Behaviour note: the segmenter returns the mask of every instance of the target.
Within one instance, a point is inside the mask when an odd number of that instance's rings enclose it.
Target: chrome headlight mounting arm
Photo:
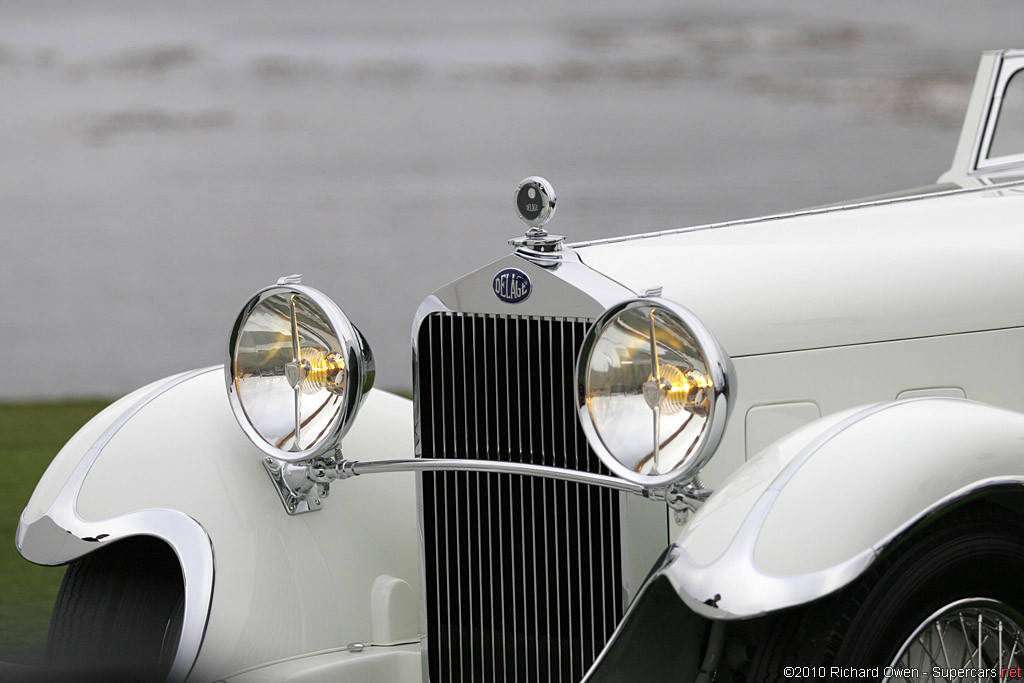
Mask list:
[[[341,458],[339,448],[337,457],[316,458],[303,462],[286,462],[267,457],[263,463],[274,482],[289,514],[299,514],[320,509],[325,498],[329,495],[331,482],[363,475],[386,473],[443,471],[484,472],[533,476],[605,487],[664,502],[674,511],[678,521],[691,511],[698,509],[711,493],[696,479],[683,483],[653,487],[628,481],[617,477],[524,463],[467,459],[436,459],[426,458],[372,461],[358,461]]]

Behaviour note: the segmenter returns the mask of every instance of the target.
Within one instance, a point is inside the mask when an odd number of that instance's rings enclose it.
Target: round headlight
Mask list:
[[[359,333],[336,304],[318,290],[298,284],[280,284],[258,291],[243,307],[232,329],[225,368],[227,389],[233,412],[244,431],[262,451],[280,460],[294,462],[323,455],[334,447],[350,426],[365,395],[374,383],[374,364],[369,348]]]
[[[642,298],[621,303],[604,312],[587,333],[577,365],[579,417],[591,447],[610,470],[625,479],[648,486],[663,486],[695,476],[713,453],[724,431],[733,376],[731,360],[701,321],[686,308],[661,298]]]

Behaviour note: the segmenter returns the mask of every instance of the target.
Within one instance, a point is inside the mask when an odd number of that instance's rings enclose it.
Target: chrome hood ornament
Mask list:
[[[517,253],[533,260],[545,260],[550,261],[558,258],[557,254],[565,240],[565,236],[549,234],[543,226],[553,217],[556,206],[556,198],[552,185],[545,179],[538,176],[531,176],[520,182],[516,189],[514,196],[517,215],[530,227],[524,236],[509,240],[509,244],[516,248]]]

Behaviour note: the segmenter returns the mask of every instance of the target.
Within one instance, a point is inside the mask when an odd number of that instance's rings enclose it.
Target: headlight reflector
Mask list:
[[[361,336],[337,305],[319,291],[299,284],[281,284],[258,291],[242,309],[232,330],[225,369],[229,399],[236,418],[245,432],[261,450],[279,460],[293,462],[320,456],[332,449],[346,432],[374,380],[374,365],[371,352]]]
[[[579,416],[588,440],[605,465],[620,477],[648,486],[663,486],[695,476],[712,455],[724,431],[728,410],[728,400],[734,381],[731,361],[709,330],[692,312],[673,302],[658,298],[642,298],[621,303],[607,310],[589,330],[583,344],[577,366]]]

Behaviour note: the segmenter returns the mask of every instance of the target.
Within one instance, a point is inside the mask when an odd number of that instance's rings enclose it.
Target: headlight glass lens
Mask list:
[[[315,290],[297,285],[290,287],[273,287],[258,293],[243,309],[236,323],[229,346],[227,373],[228,393],[237,418],[245,431],[261,449],[281,460],[296,461],[320,455],[332,448],[344,433],[373,378],[372,357],[364,342],[341,311],[326,297]]]
[[[661,299],[639,299],[611,308],[597,321],[588,334],[579,360],[580,416],[592,446],[608,467],[624,478],[648,485],[663,485],[695,475],[712,453],[721,435],[727,413],[727,387],[732,370],[731,362],[708,330],[689,310]]]

